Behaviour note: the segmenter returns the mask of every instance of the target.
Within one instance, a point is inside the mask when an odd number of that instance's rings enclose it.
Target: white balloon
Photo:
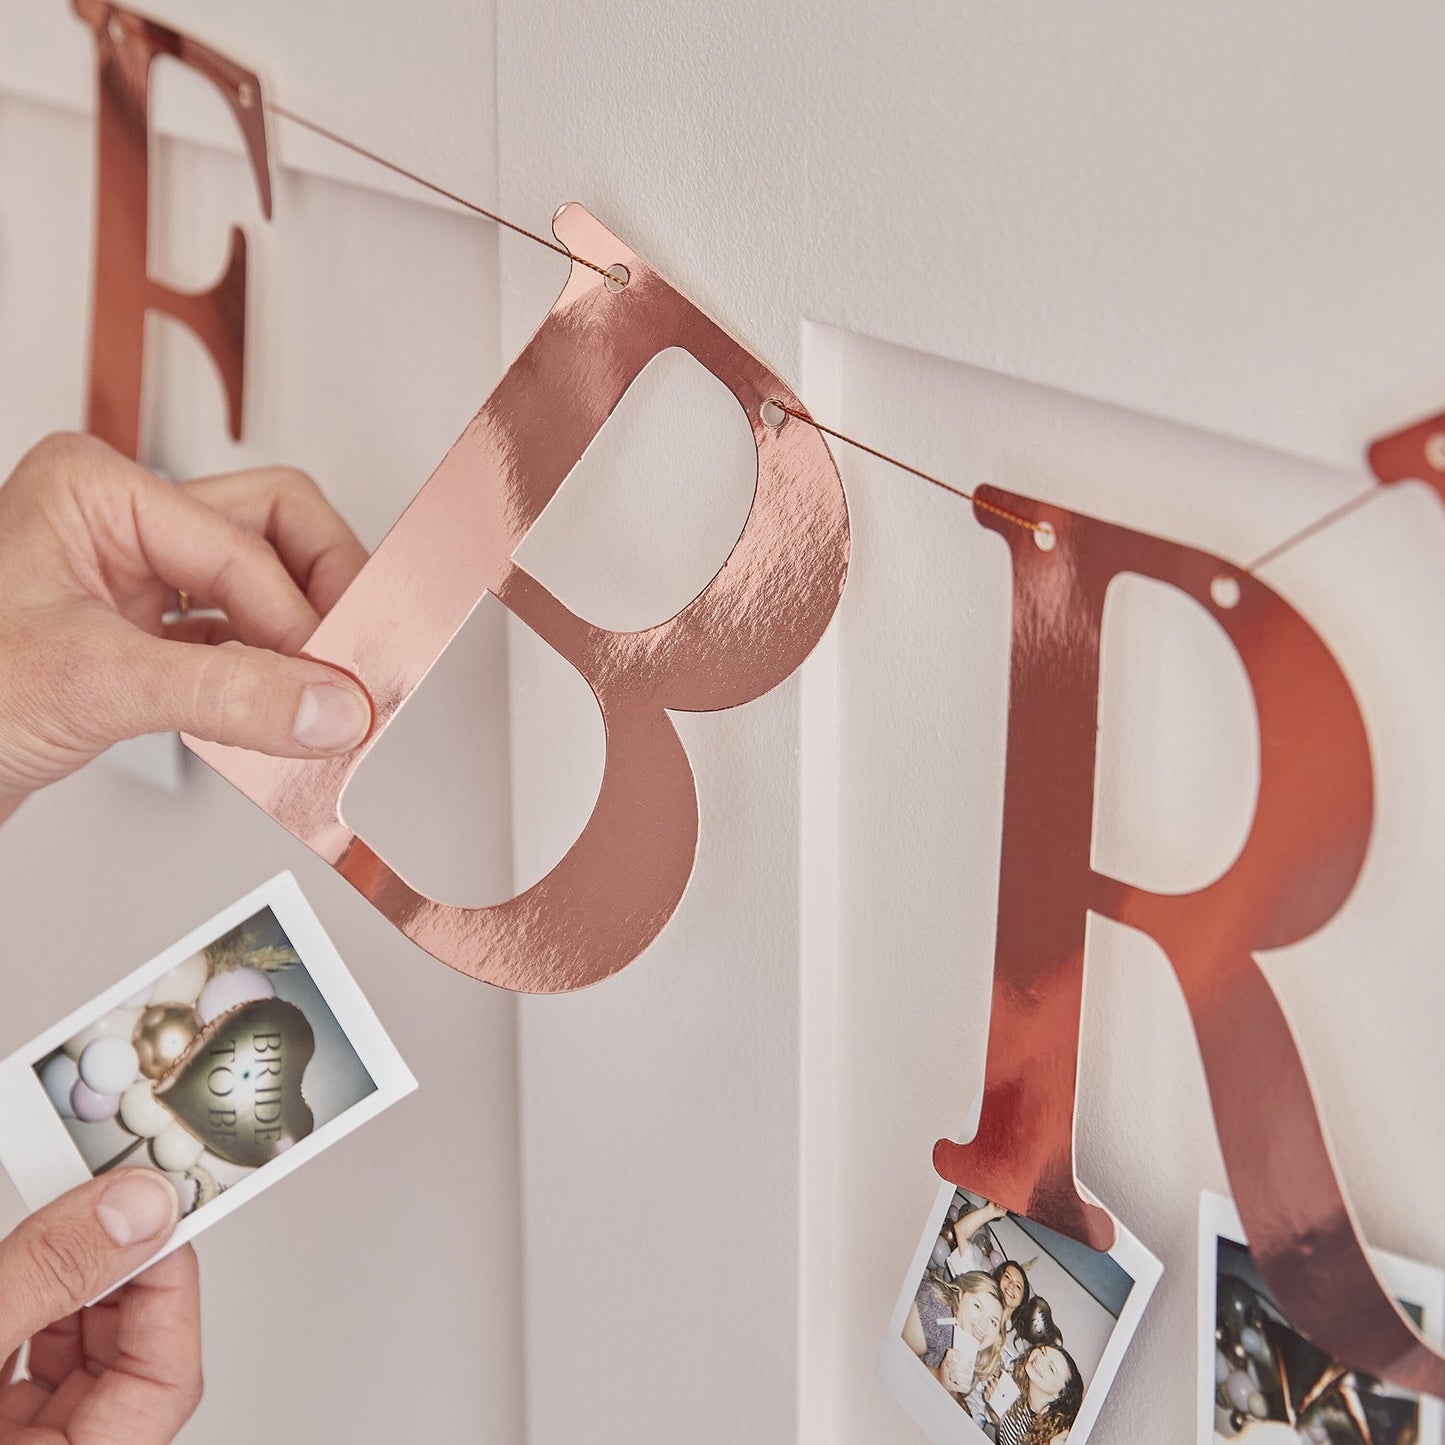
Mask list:
[[[102,1036],[88,1044],[79,1061],[80,1077],[99,1094],[122,1094],[135,1079],[139,1071],[139,1057],[128,1039],[112,1036]]]
[[[209,977],[209,967],[203,954],[198,953],[189,957],[161,978],[154,986],[149,995],[149,1004],[176,1003],[186,1005],[194,1005]]]
[[[71,1106],[77,1119],[91,1124],[114,1118],[118,1110],[120,1100],[118,1095],[98,1093],[90,1088],[83,1079],[78,1078],[71,1092]]]
[[[140,1015],[139,1009],[117,1009],[109,1012],[74,1036],[62,1046],[63,1052],[77,1062],[89,1044],[102,1037],[117,1037],[129,1042]]]
[[[173,1116],[155,1097],[151,1080],[142,1078],[137,1080],[127,1088],[121,1098],[120,1117],[125,1128],[135,1135],[145,1138],[155,1138],[176,1122]]]
[[[217,973],[205,986],[196,1004],[197,1015],[204,1026],[231,1009],[246,1003],[274,997],[275,989],[266,974],[254,968],[238,967]]]
[[[150,1149],[156,1164],[163,1170],[169,1172],[183,1172],[193,1166],[200,1158],[203,1147],[200,1141],[179,1123],[173,1123],[151,1140]]]
[[[40,1076],[42,1084],[54,1108],[63,1118],[72,1119],[76,1117],[70,1098],[72,1090],[79,1077],[79,1073],[76,1062],[62,1052],[52,1057],[41,1069]]]

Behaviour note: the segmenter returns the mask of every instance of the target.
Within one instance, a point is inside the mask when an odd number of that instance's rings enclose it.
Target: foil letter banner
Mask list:
[[[376,724],[363,747],[337,760],[280,760],[187,738],[188,746],[350,881],[383,915],[436,958],[477,979],[524,992],[560,992],[599,982],[637,957],[670,918],[687,886],[696,853],[698,809],[693,771],[667,710],[712,711],[749,702],[791,675],[820,638],[840,601],[849,555],[848,515],[840,477],[819,431],[792,418],[770,427],[760,414],[769,399],[803,410],[792,390],[577,204],[554,216],[554,234],[573,254],[628,273],[623,287],[579,262],[535,335],[306,646],[306,654],[349,671],[370,691]],[[517,897],[490,907],[461,908],[423,897],[345,825],[340,810],[343,789],[368,750],[486,593],[490,593],[584,676],[599,703],[607,738],[600,794],[583,832],[553,871]],[[747,522],[720,571],[693,601],[661,625],[629,634],[602,629],[577,616],[511,559],[513,553],[644,366],[670,346],[684,348],[732,392],[751,424],[757,451],[757,485]]]
[[[1429,485],[1441,500],[1445,502],[1445,414],[1439,414],[1413,424],[1402,430],[1376,440],[1368,449],[1368,461],[1372,471],[1382,483],[1389,484],[1418,479]]]
[[[98,208],[87,430],[133,460],[138,459],[146,312],[157,309],[190,327],[212,357],[225,389],[232,437],[240,438],[243,407],[247,257],[245,234],[232,228],[229,260],[218,283],[199,293],[180,292],[150,277],[148,267],[149,151],[149,82],[153,64],[159,56],[173,57],[213,83],[231,108],[242,131],[265,217],[271,216],[271,191],[261,87],[257,76],[188,37],[102,0],[74,0],[75,12],[95,31],[99,82]]]
[[[1013,566],[1012,650],[998,930],[984,1100],[978,1132],[968,1144],[939,1141],[933,1158],[941,1175],[1099,1249],[1113,1243],[1113,1219],[1077,1189],[1073,1142],[1086,917],[1088,910],[1138,929],[1162,946],[1182,988],[1198,1042],[1226,1167],[1259,1270],[1289,1319],[1332,1356],[1411,1390],[1445,1395],[1445,1360],[1428,1346],[1376,1277],[1338,1175],[1295,1037],[1254,953],[1304,940],[1342,907],[1363,865],[1373,825],[1373,773],[1366,730],[1356,699],[1332,652],[1305,619],[1265,583],[1202,551],[984,487],[979,498],[1056,529],[1057,547],[1043,552],[1029,532],[976,507],[977,520],[1005,536]],[[1194,893],[1163,896],[1097,873],[1091,867],[1101,630],[1106,591],[1125,571],[1169,583],[1206,607],[1236,649],[1245,667],[1257,709],[1261,752],[1257,808],[1244,847],[1224,876]],[[1210,584],[1223,575],[1238,583],[1238,601],[1227,607],[1214,602]]]

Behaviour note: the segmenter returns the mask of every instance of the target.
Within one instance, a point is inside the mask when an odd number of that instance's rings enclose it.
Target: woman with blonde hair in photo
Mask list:
[[[1009,1217],[1008,1210],[985,1199],[981,1204],[960,1214],[957,1219],[946,1222],[940,1232],[942,1238],[954,1247],[945,1265],[949,1275],[958,1276],[971,1268],[989,1271],[1000,1287],[1005,1306],[1003,1365],[1008,1370],[1033,1342],[1024,1327],[1027,1312],[1034,1297],[1024,1265],[1006,1257],[995,1266],[992,1262],[1002,1253],[988,1227]]]
[[[1079,1369],[1070,1355],[1061,1347],[1051,1344],[1035,1344],[1013,1365],[1012,1378],[1021,1393],[1001,1415],[989,1404],[990,1416],[997,1421],[996,1445],[1063,1445],[1078,1414],[1083,1399],[1084,1385]],[[997,1400],[999,1391],[991,1385],[987,1393]]]
[[[950,1284],[925,1273],[905,1323],[902,1337],[945,1388],[955,1395],[971,1416],[980,1421],[984,1419],[986,1389],[1002,1374],[1004,1299],[995,1279],[984,1271],[969,1271]],[[954,1349],[955,1325],[977,1345],[977,1351]]]

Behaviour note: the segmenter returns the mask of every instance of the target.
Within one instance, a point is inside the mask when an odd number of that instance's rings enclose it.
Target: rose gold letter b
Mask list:
[[[849,551],[847,510],[838,473],[818,431],[793,419],[769,428],[759,414],[769,398],[802,409],[792,391],[579,206],[570,205],[553,220],[557,236],[574,254],[628,269],[629,282],[615,291],[599,273],[579,263],[539,330],[307,646],[307,654],[347,669],[368,687],[377,713],[369,743],[340,761],[276,760],[187,739],[189,746],[341,873],[402,931],[440,960],[480,980],[525,992],[557,992],[594,984],[632,961],[664,927],[684,893],[696,853],[698,814],[693,774],[668,710],[713,711],[751,701],[799,667],[826,627],[842,593]],[[346,826],[340,814],[341,791],[371,745],[488,591],[579,671],[599,701],[606,733],[605,769],[595,809],[578,839],[552,872],[517,897],[492,907],[460,909],[422,896]],[[669,346],[684,348],[730,390],[751,422],[758,455],[757,489],[747,522],[723,568],[697,598],[661,625],[631,634],[608,631],[580,619],[512,560],[512,554],[646,363]]]

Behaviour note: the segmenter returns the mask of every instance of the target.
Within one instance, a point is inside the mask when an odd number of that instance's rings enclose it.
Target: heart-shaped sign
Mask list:
[[[211,1153],[234,1164],[255,1168],[273,1159],[314,1130],[314,1117],[302,1094],[303,1073],[316,1048],[312,1026],[299,1008],[275,997],[244,1003],[217,1017],[202,1029],[154,1088],[156,1097]]]

